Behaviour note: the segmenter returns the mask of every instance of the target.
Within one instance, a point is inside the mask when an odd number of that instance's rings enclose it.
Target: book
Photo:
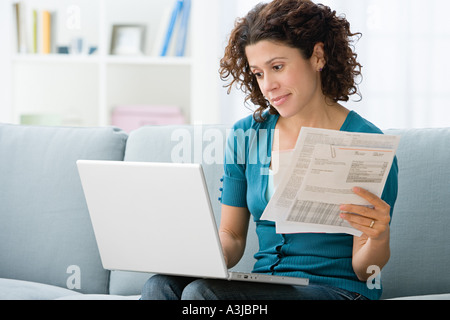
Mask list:
[[[52,11],[50,14],[51,18],[50,31],[50,52],[52,53],[56,53],[57,51],[57,36],[58,32],[57,27],[57,20],[58,16],[57,11]]]
[[[154,46],[152,49],[152,55],[154,56],[158,56],[161,54],[163,46],[163,42],[165,38],[166,30],[167,27],[171,18],[171,16],[172,8],[168,6],[163,12],[162,14],[162,18],[160,22],[158,27]]]
[[[51,27],[51,14],[49,11],[45,10],[43,11],[42,12],[42,48],[41,53],[46,54],[52,53],[51,52],[51,32],[52,34]]]
[[[32,48],[31,53],[35,53],[34,54],[38,53],[38,14],[37,10],[33,10],[32,15]]]
[[[186,44],[188,31],[189,21],[191,6],[191,0],[184,0],[184,4],[183,6],[181,19],[179,28],[179,32],[177,36],[177,40],[175,52],[176,56],[181,57],[185,55]]]
[[[21,2],[17,2],[19,3],[14,3],[15,23],[16,28],[17,50],[18,53],[27,53],[28,51],[27,40],[26,25],[25,8],[23,3]]]
[[[20,53],[43,54],[47,54],[56,52],[57,20],[57,15],[55,11],[43,10],[30,8],[25,2],[17,2],[13,4],[14,15],[13,18],[16,34],[17,52]]]
[[[167,56],[171,40],[172,40],[173,36],[173,35],[177,21],[178,20],[183,7],[184,0],[176,0],[175,4],[173,8],[171,17],[169,23],[161,52],[160,56]]]

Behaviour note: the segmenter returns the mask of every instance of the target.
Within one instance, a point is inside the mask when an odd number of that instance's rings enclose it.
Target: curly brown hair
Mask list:
[[[283,44],[293,48],[298,48],[305,59],[311,58],[316,43],[324,43],[326,65],[321,74],[322,90],[325,96],[336,102],[349,100],[349,95],[358,94],[361,98],[355,78],[361,75],[361,65],[357,60],[357,55],[352,44],[355,37],[360,37],[362,33],[351,33],[350,24],[344,16],[339,16],[327,6],[320,4],[316,4],[309,0],[275,0],[267,4],[262,3],[257,5],[248,13],[246,17],[237,19],[223,57],[220,62],[220,78],[225,81],[232,77],[231,82],[225,85],[229,94],[233,85],[247,94],[245,102],[251,101],[255,105],[260,107],[254,113],[255,120],[262,121],[262,112],[268,108],[271,114],[279,114],[276,110],[263,95],[260,89],[256,78],[251,71],[246,57],[245,48],[263,40],[267,40]]]

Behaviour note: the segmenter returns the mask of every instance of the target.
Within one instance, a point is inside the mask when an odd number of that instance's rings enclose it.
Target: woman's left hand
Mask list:
[[[341,213],[339,217],[349,222],[351,226],[364,233],[369,238],[375,240],[382,239],[388,236],[390,220],[390,207],[387,203],[377,196],[366,190],[361,188],[357,187],[353,188],[353,192],[368,201],[373,207],[369,207],[349,204],[340,206]]]

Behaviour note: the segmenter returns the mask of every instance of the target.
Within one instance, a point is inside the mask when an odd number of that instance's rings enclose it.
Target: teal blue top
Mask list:
[[[266,196],[268,184],[268,173],[272,149],[273,133],[279,116],[266,114],[264,123],[255,122],[252,115],[237,122],[228,138],[225,157],[223,184],[221,200],[223,204],[236,207],[247,207],[252,215],[255,222],[259,243],[259,250],[255,255],[256,261],[253,272],[288,276],[309,278],[311,284],[322,284],[341,288],[349,291],[358,293],[370,299],[376,300],[380,298],[383,289],[369,289],[366,283],[359,281],[352,267],[353,236],[345,234],[276,234],[274,222],[259,220],[268,202]],[[383,131],[351,110],[340,131],[372,133],[381,133]],[[391,206],[391,216],[397,196],[398,182],[398,167],[395,159],[381,198]]]

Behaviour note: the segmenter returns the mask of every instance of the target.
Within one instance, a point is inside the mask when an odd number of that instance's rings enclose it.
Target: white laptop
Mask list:
[[[308,285],[308,279],[247,273],[229,272],[225,264],[212,208],[202,168],[199,164],[148,163],[136,162],[93,161],[79,160],[77,164],[103,266],[104,269],[154,273],[194,277],[249,281],[296,285]]]

